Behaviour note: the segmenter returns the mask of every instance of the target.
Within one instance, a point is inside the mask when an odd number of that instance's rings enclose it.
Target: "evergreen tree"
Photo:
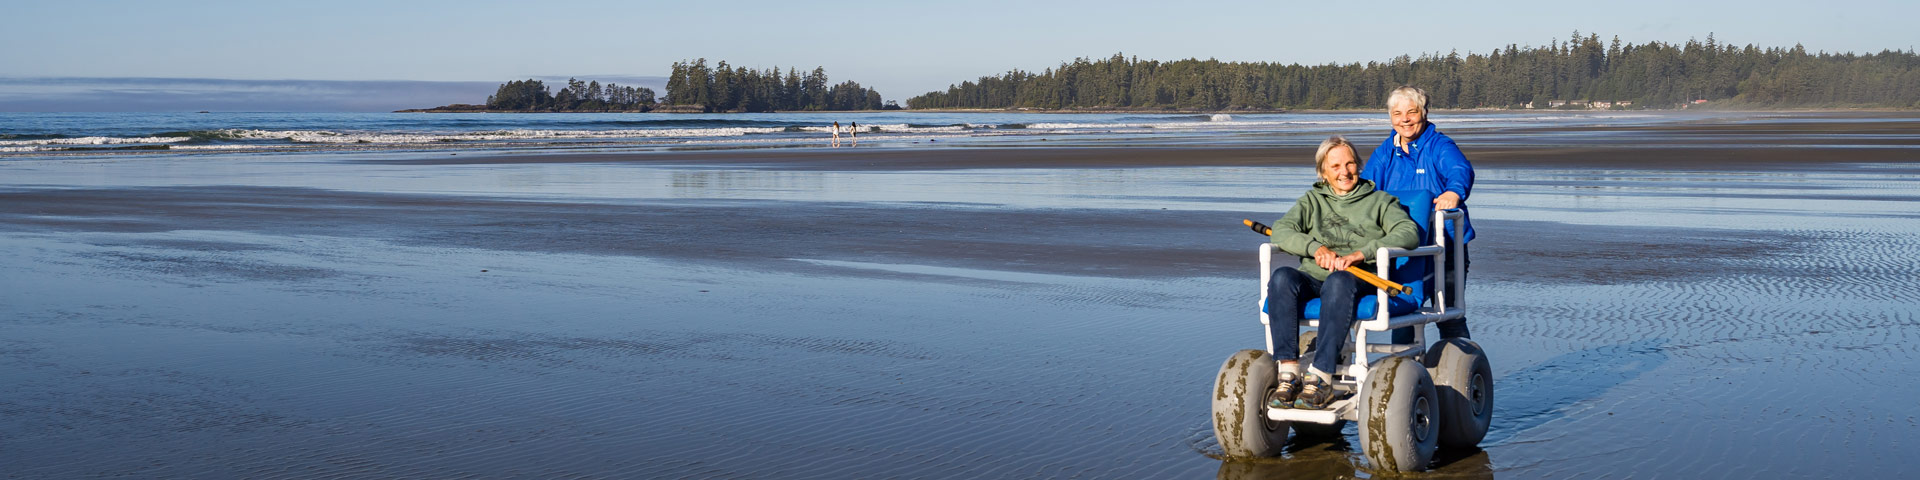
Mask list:
[[[676,62],[672,64],[671,71],[665,86],[668,95],[665,100],[667,104],[686,104],[691,103],[687,97],[689,91],[687,79],[688,68],[684,62]]]
[[[714,111],[711,104],[713,76],[706,64],[706,58],[700,58],[691,63],[687,70],[687,88],[690,94],[684,104],[699,105],[703,106],[703,110],[709,112]]]

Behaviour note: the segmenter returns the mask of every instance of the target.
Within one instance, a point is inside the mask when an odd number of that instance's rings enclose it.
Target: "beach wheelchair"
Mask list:
[[[1432,196],[1423,192],[1389,192],[1397,196],[1419,226],[1423,245],[1413,249],[1379,248],[1375,256],[1376,276],[1409,287],[1400,294],[1380,287],[1357,303],[1352,340],[1337,346],[1314,345],[1317,331],[1301,332],[1300,360],[1310,362],[1315,348],[1341,348],[1342,352],[1332,383],[1340,398],[1324,409],[1269,409],[1267,400],[1277,382],[1272,334],[1267,333],[1267,349],[1238,351],[1223,363],[1212,394],[1212,420],[1215,436],[1224,453],[1233,457],[1278,457],[1292,432],[1296,438],[1336,438],[1349,420],[1357,423],[1361,449],[1376,471],[1425,471],[1438,447],[1475,447],[1490,427],[1493,403],[1493,378],[1486,355],[1474,341],[1461,338],[1426,344],[1425,324],[1465,317],[1464,287],[1446,284],[1446,275],[1435,274],[1435,267],[1445,265],[1446,247],[1461,242],[1461,210],[1434,211]],[[1260,246],[1262,324],[1268,324],[1266,286],[1273,272],[1276,247],[1269,243]],[[1320,299],[1311,299],[1303,312],[1302,327],[1318,327]],[[1463,278],[1464,262],[1455,263],[1455,278]],[[1373,343],[1368,337],[1388,336],[1386,343]]]

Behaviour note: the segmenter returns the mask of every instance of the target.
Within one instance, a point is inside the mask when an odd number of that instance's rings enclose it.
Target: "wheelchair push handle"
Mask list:
[[[1359,279],[1378,288],[1397,294],[1411,293],[1411,288],[1380,277],[1355,266],[1349,266],[1344,270]],[[1266,225],[1247,219],[1243,219],[1243,223],[1257,233],[1272,236],[1272,229]]]

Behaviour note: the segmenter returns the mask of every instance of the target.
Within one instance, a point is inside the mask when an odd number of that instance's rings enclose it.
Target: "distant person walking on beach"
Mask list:
[[[850,140],[852,143],[857,145],[857,136],[858,126],[857,122],[850,122],[848,131]]]
[[[831,128],[832,140],[832,146],[838,147],[840,142],[840,124],[836,121],[834,121]]]
[[[1424,90],[1411,86],[1402,86],[1391,91],[1387,101],[1391,130],[1389,137],[1372,152],[1359,176],[1386,191],[1422,190],[1434,195],[1434,209],[1439,210],[1458,208],[1466,213],[1466,201],[1471,193],[1474,177],[1473,167],[1454,142],[1427,119],[1428,98]],[[1464,236],[1460,245],[1449,245],[1444,268],[1447,286],[1459,285],[1464,290],[1466,278],[1452,278],[1455,262],[1465,262],[1462,271],[1470,268],[1466,244],[1476,237],[1468,217],[1462,217]],[[1442,338],[1469,338],[1465,318],[1436,323]],[[1396,343],[1401,340],[1404,334],[1396,332]],[[1431,212],[1411,212],[1415,215],[1431,215]],[[1457,299],[1453,296],[1446,296],[1450,303]]]

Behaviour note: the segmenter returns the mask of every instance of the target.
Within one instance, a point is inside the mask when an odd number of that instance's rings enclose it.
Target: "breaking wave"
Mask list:
[[[1140,116],[1124,116],[1114,119],[1120,122],[1184,122],[1207,121],[1211,118],[1209,115],[1195,114],[1180,114],[1178,115],[1162,115]]]
[[[46,138],[11,140],[0,140],[0,148],[9,147],[59,145],[104,145],[127,144],[146,144],[182,142],[190,139],[186,137],[165,137],[159,136],[137,137],[113,137],[99,136],[77,137],[64,137],[54,136],[58,138]]]

